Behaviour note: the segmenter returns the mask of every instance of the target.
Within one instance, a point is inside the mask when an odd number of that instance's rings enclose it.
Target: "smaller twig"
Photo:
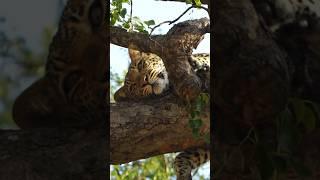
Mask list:
[[[191,6],[184,11],[180,16],[175,19],[171,21],[165,21],[157,25],[152,28],[150,33],[149,36],[151,36],[154,30],[163,24],[168,23],[170,25],[176,22],[177,21],[191,9],[194,8],[201,8],[205,10],[209,13],[209,12],[208,8],[201,6],[191,5],[193,6]]]
[[[129,21],[130,27],[129,28],[129,32],[132,32],[133,30],[132,18],[133,8],[133,0],[130,0],[130,14]]]
[[[151,36],[153,31],[157,28],[163,24],[172,22],[170,21],[165,21],[157,25],[152,28],[150,33],[149,36]]]
[[[184,11],[181,15],[174,20],[169,23],[169,25],[173,24],[174,23],[180,19],[183,15],[187,13],[190,9],[195,8],[195,6],[193,5],[191,6]]]

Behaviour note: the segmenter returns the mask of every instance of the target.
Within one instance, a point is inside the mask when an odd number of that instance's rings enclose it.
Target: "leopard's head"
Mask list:
[[[123,86],[115,93],[114,98],[117,101],[121,101],[130,99],[134,100],[135,99],[139,99],[153,95],[159,95],[169,89],[169,85],[168,74],[161,58],[154,54],[137,51],[129,48],[129,54],[131,61],[128,71],[125,77],[125,81]]]

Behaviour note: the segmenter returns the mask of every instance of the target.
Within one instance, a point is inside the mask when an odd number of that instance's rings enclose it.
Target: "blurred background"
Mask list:
[[[48,0],[30,0],[26,1],[14,0],[1,0],[0,3],[0,128],[5,129],[12,129],[17,128],[12,120],[11,113],[12,105],[15,98],[27,87],[41,76],[43,76],[46,59],[48,52],[48,47],[52,37],[56,30],[59,18],[64,6],[66,0],[56,0],[52,1]]]

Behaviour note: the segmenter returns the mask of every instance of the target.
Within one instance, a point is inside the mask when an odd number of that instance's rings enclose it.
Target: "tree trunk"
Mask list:
[[[215,179],[223,180],[234,179],[258,179],[268,176],[261,170],[262,166],[273,174],[274,164],[268,164],[268,160],[260,162],[259,155],[267,159],[269,154],[259,154],[262,147],[261,142],[269,148],[274,149],[279,146],[279,134],[284,133],[278,131],[276,121],[279,116],[287,107],[289,97],[302,97],[317,101],[320,90],[316,82],[320,77],[318,46],[319,38],[315,38],[320,31],[306,32],[297,34],[293,37],[294,31],[290,31],[290,35],[285,36],[287,32],[280,32],[282,36],[277,41],[257,14],[251,1],[247,0],[230,1],[216,0],[213,12],[215,25],[213,30],[214,38],[214,76],[215,80],[214,89],[215,130],[213,135],[214,149],[213,161]],[[319,126],[310,133],[301,135],[301,139],[293,149],[293,159],[312,172],[304,179],[319,179],[319,164],[316,160],[320,159],[318,153],[320,149],[319,145],[310,142],[319,140]],[[294,177],[293,179],[302,179],[300,171],[290,166],[284,174],[278,174],[278,178],[283,179]],[[308,62],[303,62],[297,58],[296,54],[304,54]],[[305,73],[309,71],[308,77],[315,83],[311,84],[304,78],[302,82],[300,77],[305,77]],[[296,47],[302,39],[306,48]],[[292,82],[300,82],[298,87]],[[259,141],[254,141],[257,135]]]

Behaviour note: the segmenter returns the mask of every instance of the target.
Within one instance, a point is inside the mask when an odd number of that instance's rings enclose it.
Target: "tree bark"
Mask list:
[[[146,100],[142,102],[123,102],[110,105],[110,137],[111,141],[110,146],[110,156],[112,164],[126,163],[132,161],[166,153],[180,151],[201,146],[205,146],[205,141],[203,137],[199,139],[194,137],[188,123],[189,116],[190,113],[182,102],[178,100],[179,98],[173,95],[169,95],[160,99]],[[209,133],[210,125],[210,114],[209,105],[201,116],[203,123],[203,125],[200,131],[202,135]]]
[[[212,32],[214,36],[213,56],[214,62],[214,90],[215,130],[213,135],[214,151],[213,158],[215,179],[223,180],[232,179],[260,179],[261,175],[259,169],[260,165],[268,162],[258,162],[257,155],[258,144],[252,141],[252,130],[259,133],[259,142],[267,143],[269,148],[276,147],[278,143],[275,119],[287,106],[289,97],[304,97],[317,101],[319,92],[318,86],[316,82],[319,78],[318,62],[320,57],[317,53],[319,38],[315,38],[320,31],[312,32],[308,31],[298,34],[291,30],[290,35],[284,36],[289,31],[281,32],[284,37],[276,40],[257,14],[251,1],[247,0],[232,1],[216,0],[214,8],[214,28]],[[319,166],[317,161],[320,157],[313,152],[319,152],[319,145],[310,142],[319,140],[319,126],[309,134],[303,134],[301,141],[293,150],[295,159],[312,171],[311,176],[304,179],[319,179]],[[290,176],[299,179],[298,173],[293,169],[289,169],[287,174],[279,175],[280,179],[286,179]],[[306,71],[311,74],[307,77],[315,82],[311,86],[305,78],[301,82],[301,77],[306,77]],[[300,60],[301,54],[306,57],[306,62]],[[295,86],[294,81],[299,81],[301,86]],[[303,40],[305,47],[297,46]],[[301,62],[307,70],[301,71]]]

